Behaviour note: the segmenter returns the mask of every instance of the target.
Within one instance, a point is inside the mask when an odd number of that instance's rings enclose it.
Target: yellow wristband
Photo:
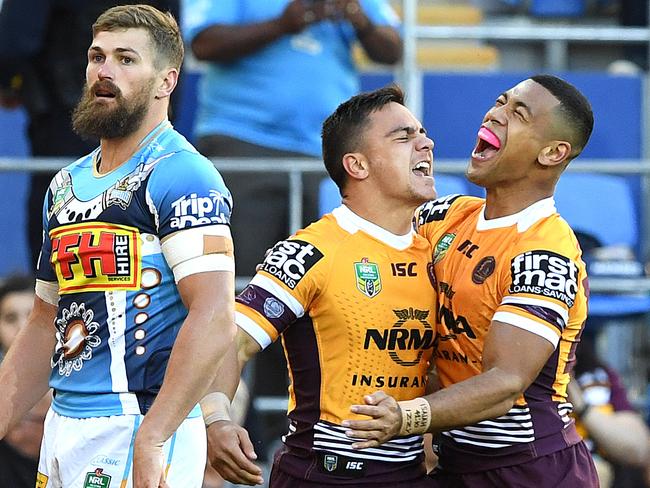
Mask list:
[[[200,402],[201,409],[206,427],[217,421],[224,420],[231,421],[230,410],[231,402],[227,395],[222,392],[213,392],[205,396]]]
[[[402,422],[399,435],[422,434],[426,433],[431,423],[431,409],[427,400],[421,397],[411,400],[398,402],[402,415]]]

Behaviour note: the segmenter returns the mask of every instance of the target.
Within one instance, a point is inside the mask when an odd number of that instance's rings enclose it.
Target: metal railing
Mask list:
[[[568,43],[584,43],[599,44],[606,43],[629,44],[646,44],[650,54],[650,28],[632,27],[621,27],[555,24],[506,25],[444,26],[424,26],[417,23],[417,0],[403,0],[403,61],[396,74],[409,96],[407,103],[410,109],[421,119],[422,109],[422,75],[417,63],[417,45],[419,40],[475,40],[509,42],[525,42],[542,43],[545,47],[545,69],[553,71],[565,71],[568,67]]]
[[[225,159],[212,160],[219,171],[254,173],[262,175],[266,173],[286,173],[289,180],[289,190],[287,234],[293,233],[302,226],[302,195],[303,191],[302,176],[305,172],[326,175],[322,162],[316,159],[298,159],[292,160],[268,158],[253,159],[249,158]],[[637,174],[650,179],[650,160],[631,161],[627,160],[578,160],[568,165],[567,172],[594,172],[632,175]],[[0,172],[9,171],[53,172],[70,163],[70,158],[14,158],[0,157]],[[589,280],[591,290],[597,292],[626,293],[641,293],[650,292],[650,278],[626,278],[622,279],[604,278],[594,278]],[[434,161],[434,172],[440,174],[453,174],[460,175],[464,173],[468,161],[457,159],[447,159]],[[242,290],[252,277],[238,276],[235,283],[237,290]],[[650,216],[650,211],[644,214]]]

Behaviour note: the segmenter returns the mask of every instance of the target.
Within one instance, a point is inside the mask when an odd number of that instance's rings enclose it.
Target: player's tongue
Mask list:
[[[485,127],[481,127],[478,132],[479,138],[487,142],[498,150],[502,144],[495,134],[486,128]]]

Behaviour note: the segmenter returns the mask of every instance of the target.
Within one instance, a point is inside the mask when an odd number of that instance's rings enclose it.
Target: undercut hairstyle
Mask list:
[[[180,71],[184,55],[184,46],[179,27],[176,20],[170,12],[164,13],[154,7],[147,5],[139,4],[135,5],[123,5],[110,8],[100,15],[92,27],[93,36],[100,32],[142,28],[146,30],[149,34],[153,49],[155,66],[160,69],[167,67],[173,67]]]
[[[342,163],[343,156],[348,153],[359,151],[363,143],[363,133],[369,122],[369,115],[392,102],[404,105],[404,94],[401,88],[394,83],[385,87],[369,92],[359,94],[342,103],[324,122],[322,128],[322,151],[323,159],[327,172],[342,194],[347,180],[347,174]]]
[[[591,105],[584,95],[573,85],[558,77],[551,75],[537,75],[530,78],[550,92],[560,103],[558,109],[560,117],[570,131],[570,141],[573,150],[571,158],[578,156],[587,144],[593,129],[594,119]]]

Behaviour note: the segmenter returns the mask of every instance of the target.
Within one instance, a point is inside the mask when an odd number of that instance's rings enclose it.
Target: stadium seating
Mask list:
[[[530,5],[529,12],[533,17],[542,18],[575,18],[583,16],[585,13],[585,0],[532,0]]]
[[[422,40],[418,43],[416,55],[417,64],[420,69],[437,70],[470,71],[496,69],[499,64],[499,52],[496,47],[475,41],[451,40],[440,41],[428,40]],[[479,7],[468,3],[452,2],[448,0],[438,2],[430,0],[422,0],[418,2],[417,21],[419,25],[479,25],[483,20],[483,13]],[[353,49],[353,56],[355,63],[362,72],[381,70],[386,68],[369,61],[361,46],[357,44]],[[392,5],[401,17],[402,15],[401,1],[393,1]]]
[[[584,256],[591,278],[602,277],[622,278],[637,277],[643,274],[643,267],[637,258],[639,246],[639,217],[630,183],[625,177],[605,174],[567,173],[561,177],[556,190],[555,199],[558,210],[576,232],[591,237],[604,248],[611,249],[609,258],[597,257],[586,252]],[[589,314],[594,317],[606,317],[636,314],[650,312],[650,298],[645,294],[606,294],[592,293],[589,302]]]

